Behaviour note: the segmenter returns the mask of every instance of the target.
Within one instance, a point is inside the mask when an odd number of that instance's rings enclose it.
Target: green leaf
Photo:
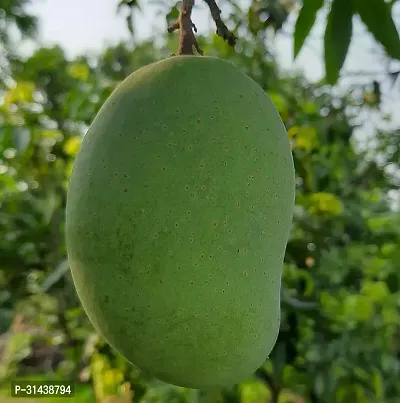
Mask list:
[[[117,13],[126,6],[129,10],[129,12],[126,17],[126,21],[128,29],[133,37],[134,34],[133,19],[134,8],[140,11],[140,5],[138,4],[138,0],[121,0],[117,6]]]
[[[140,5],[138,4],[138,0],[121,0],[117,6],[117,12],[118,12],[125,6],[131,8],[131,9],[136,8],[140,10]]]
[[[168,25],[174,22],[178,19],[179,15],[179,10],[177,6],[172,6],[170,10],[166,16],[167,23]]]
[[[127,25],[128,29],[132,35],[134,34],[133,21],[133,14],[131,13],[126,17]]]
[[[391,7],[383,0],[353,0],[354,8],[355,12],[357,12],[364,23],[377,41],[382,45],[389,56],[396,59],[400,59],[400,41],[399,34],[394,23],[391,13]]]
[[[352,23],[353,11],[352,6],[349,0],[335,0],[332,4],[330,12],[327,19],[327,24],[324,39],[325,67],[326,73],[326,79],[329,84],[334,85],[338,80],[340,71],[344,63],[350,43],[352,35]]]
[[[319,9],[323,6],[325,0],[304,0],[302,8],[300,10],[298,17],[296,21],[294,35],[294,58],[296,58],[301,49],[315,22],[317,13]]]

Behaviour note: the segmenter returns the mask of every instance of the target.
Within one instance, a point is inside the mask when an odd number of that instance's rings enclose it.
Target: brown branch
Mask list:
[[[195,50],[202,56],[203,52],[200,48],[195,35],[197,31],[196,27],[191,19],[191,15],[195,0],[181,0],[178,20],[168,26],[168,32],[171,33],[179,29],[180,29],[178,55],[193,55]],[[217,5],[215,0],[204,0],[207,4],[217,28],[216,32],[218,36],[222,37],[230,46],[236,46],[237,38],[227,27],[221,19],[221,11]]]
[[[203,51],[201,50],[199,46],[196,38],[194,32],[197,32],[197,30],[191,19],[191,15],[194,4],[194,0],[182,0],[180,7],[180,11],[179,16],[177,21],[168,26],[168,31],[169,33],[173,32],[178,29],[180,30],[179,38],[179,42],[178,55],[194,55],[194,49],[201,55],[203,55]]]
[[[204,0],[207,4],[210,10],[213,19],[215,23],[217,28],[216,32],[218,36],[222,37],[230,46],[235,46],[237,41],[237,37],[230,31],[224,23],[221,18],[221,11],[217,5],[215,0]]]

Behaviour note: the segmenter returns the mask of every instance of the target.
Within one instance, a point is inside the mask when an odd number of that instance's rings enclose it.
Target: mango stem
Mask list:
[[[180,5],[179,16],[177,21],[170,25],[169,24],[168,31],[169,33],[173,32],[178,29],[180,30],[179,36],[179,40],[178,55],[194,55],[194,50],[196,50],[198,54],[203,55],[203,52],[199,46],[194,32],[197,32],[197,29],[191,19],[192,10],[194,6],[195,0],[182,0]]]
[[[191,19],[191,14],[196,0],[181,0],[179,7],[179,15],[178,20],[168,26],[168,32],[171,33],[179,29],[180,31],[178,53],[180,55],[194,55],[195,50],[199,55],[203,55],[203,52],[198,43],[195,34],[198,31]],[[204,0],[207,4],[210,10],[211,15],[216,25],[216,34],[225,40],[230,46],[235,47],[238,38],[230,31],[221,19],[221,12],[215,0]]]

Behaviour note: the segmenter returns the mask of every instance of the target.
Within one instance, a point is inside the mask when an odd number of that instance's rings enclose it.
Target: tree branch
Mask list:
[[[168,32],[171,33],[178,29],[180,30],[179,38],[179,42],[178,55],[194,55],[194,48],[201,56],[203,52],[200,48],[197,41],[193,31],[198,32],[194,24],[191,19],[191,15],[195,0],[183,0],[180,6],[180,10],[178,19],[176,22],[171,24],[168,28]]]
[[[179,7],[179,16],[177,21],[168,26],[168,32],[171,33],[179,29],[180,29],[178,55],[194,55],[194,50],[202,56],[204,52],[200,48],[194,33],[198,31],[191,19],[191,15],[195,0],[182,0]],[[235,46],[237,38],[227,27],[221,19],[221,11],[217,5],[215,0],[204,0],[207,4],[210,10],[213,19],[216,25],[216,34],[221,37],[231,46]]]
[[[222,37],[230,46],[235,46],[237,39],[237,37],[231,32],[229,30],[222,20],[221,17],[221,11],[214,0],[204,0],[207,4],[210,10],[213,19],[215,23],[217,28],[216,32],[218,36]]]

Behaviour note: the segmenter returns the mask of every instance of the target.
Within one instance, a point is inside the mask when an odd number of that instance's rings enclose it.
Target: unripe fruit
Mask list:
[[[75,162],[68,190],[66,225],[67,246],[71,270],[79,298],[92,323],[109,344],[136,366],[169,383],[192,388],[205,388],[236,383],[251,375],[267,358],[275,343],[279,329],[281,272],[292,219],[294,200],[294,167],[287,133],[277,111],[264,91],[231,63],[213,57],[175,56],[141,68],[120,84],[101,109],[83,140]]]

